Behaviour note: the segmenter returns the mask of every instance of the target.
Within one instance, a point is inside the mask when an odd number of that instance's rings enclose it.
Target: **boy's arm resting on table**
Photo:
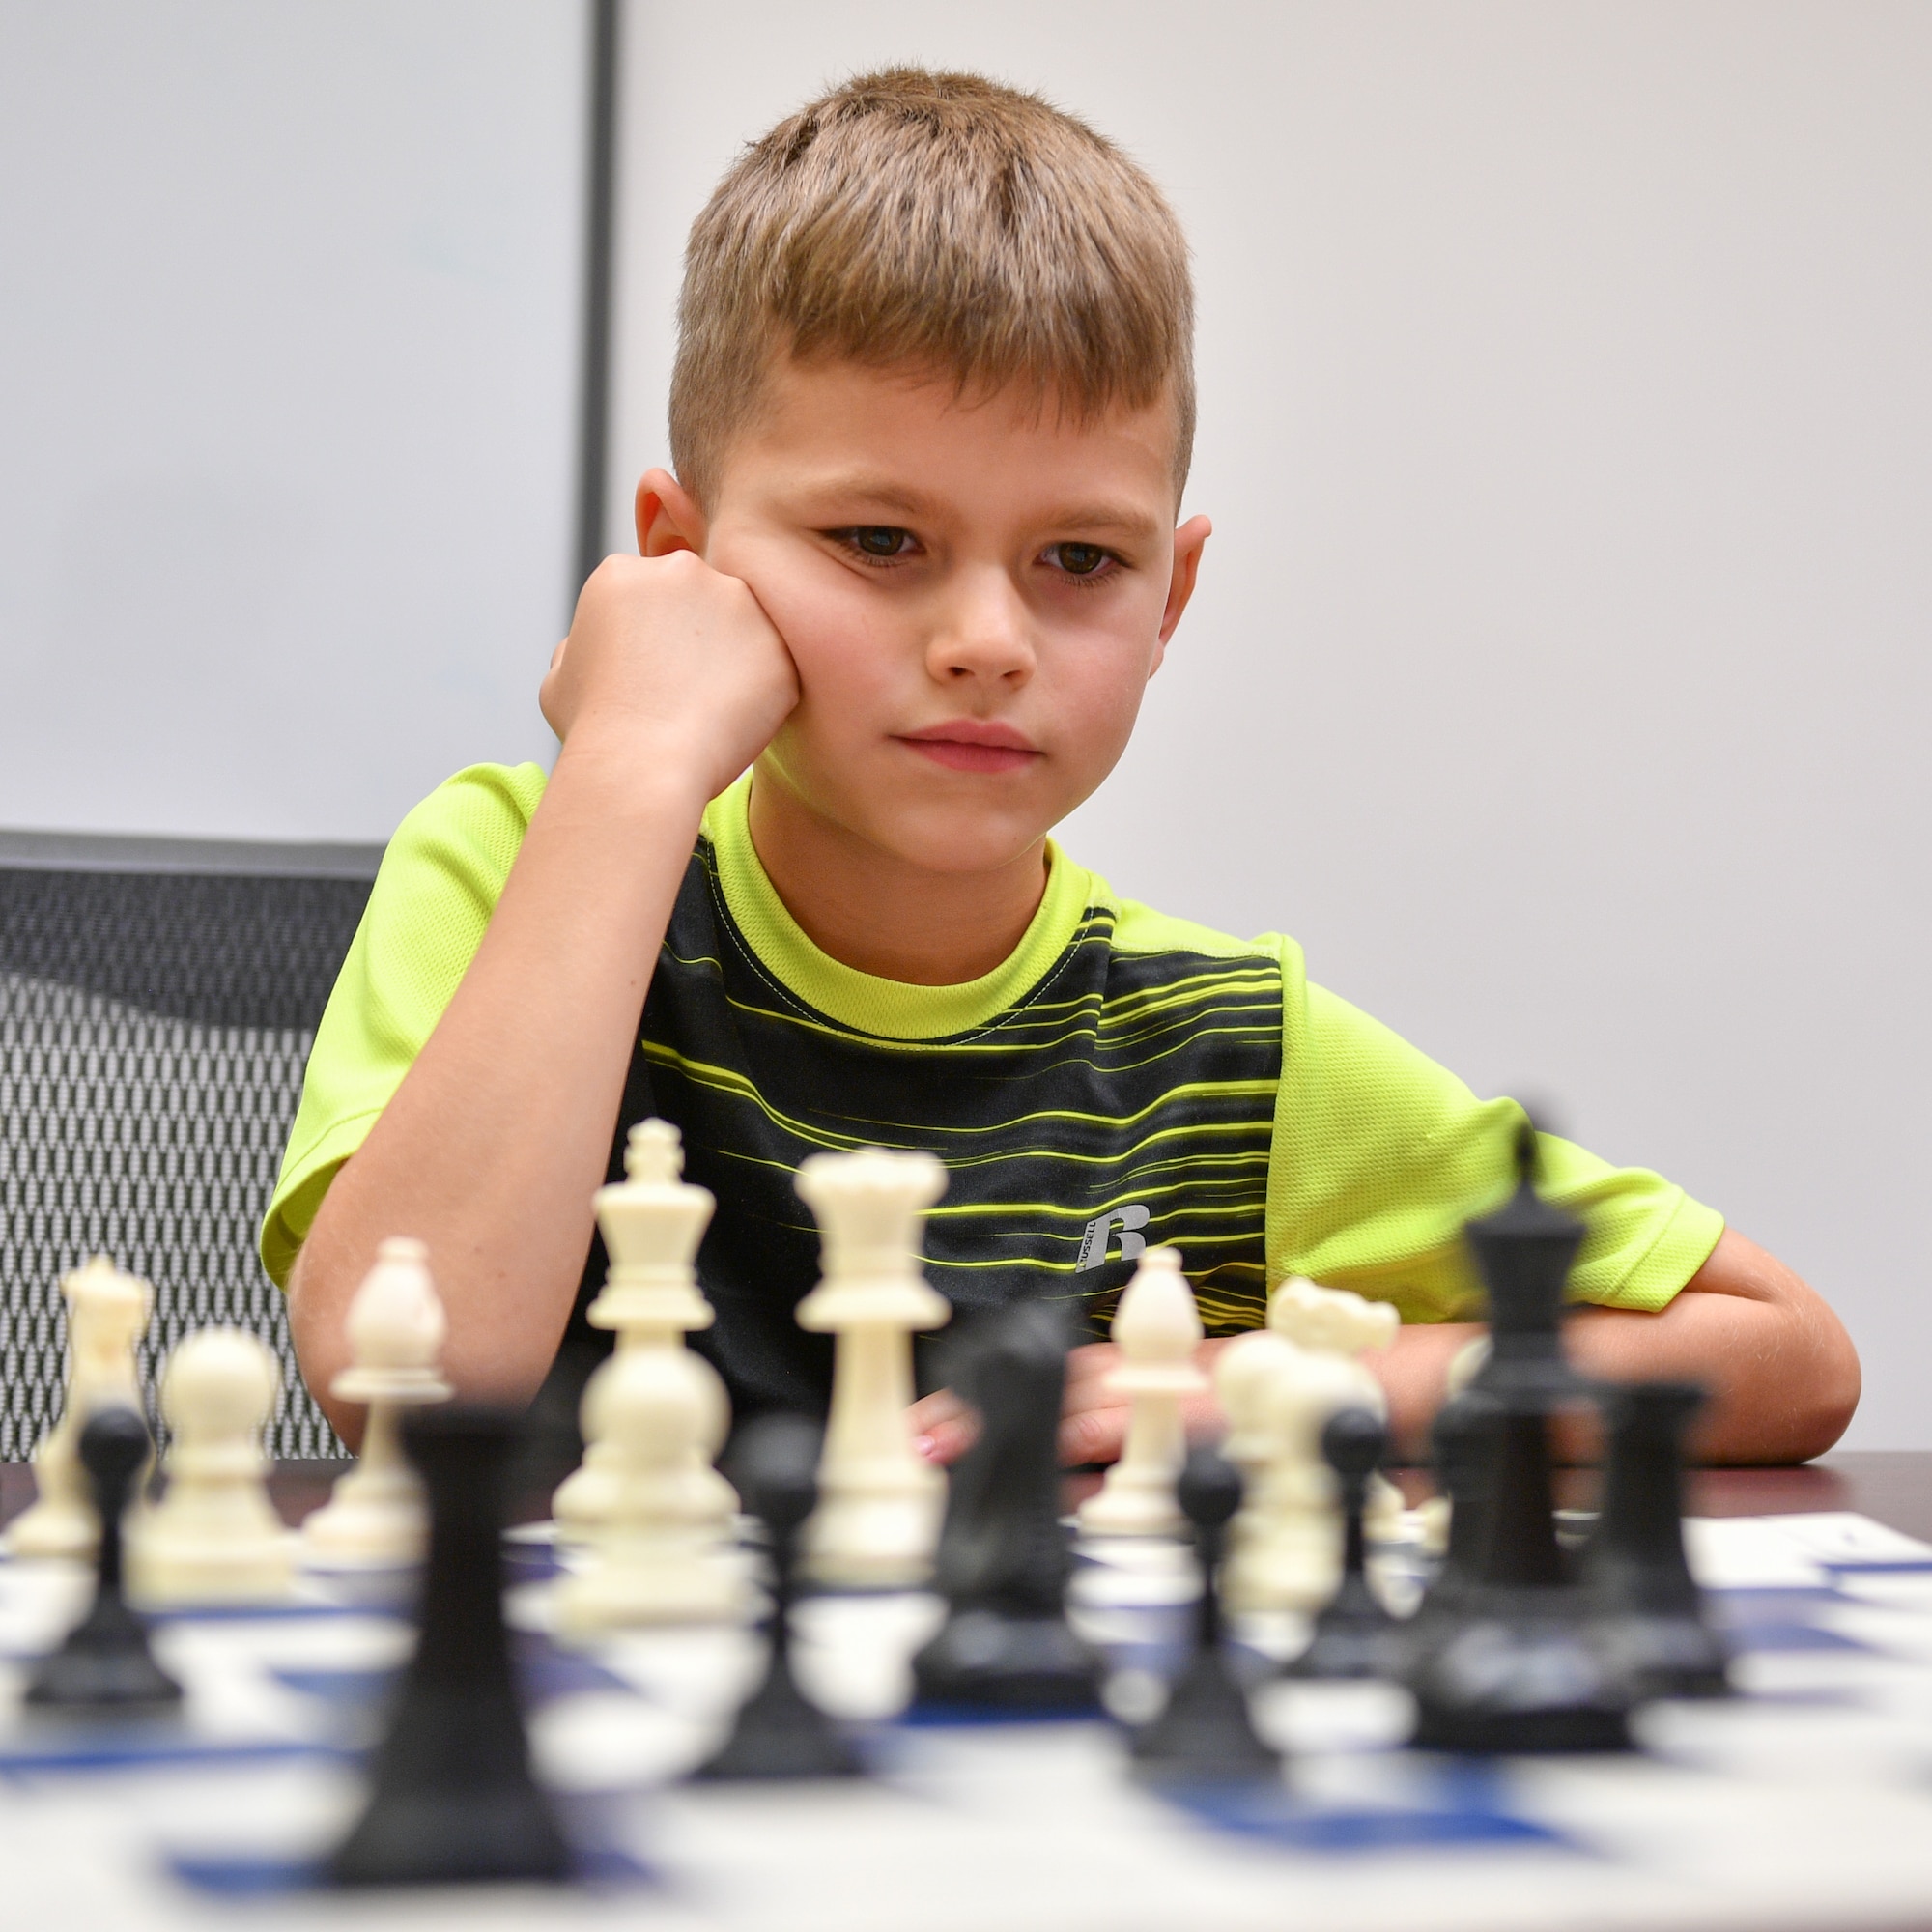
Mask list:
[[[345,1439],[359,1437],[361,1409],[328,1398],[328,1383],[347,1361],[345,1311],[385,1236],[422,1238],[449,1321],[444,1373],[462,1395],[518,1403],[542,1382],[567,1321],[592,1232],[591,1193],[603,1179],[648,980],[709,800],[761,751],[797,697],[789,657],[747,587],[681,553],[661,558],[611,558],[591,577],[544,687],[544,711],[565,743],[475,953],[446,1009],[361,1146],[334,1176],[288,1281],[291,1327],[305,1379]]]
[[[1750,1240],[1728,1229],[1691,1281],[1658,1314],[1577,1304],[1564,1330],[1571,1359],[1583,1373],[1608,1380],[1674,1379],[1700,1382],[1713,1398],[1692,1434],[1692,1453],[1701,1463],[1776,1463],[1804,1461],[1832,1447],[1849,1422],[1860,1393],[1860,1366],[1849,1337],[1832,1309],[1791,1270]],[[1465,1344],[1486,1332],[1479,1322],[1406,1324],[1389,1349],[1364,1357],[1387,1392],[1395,1451],[1406,1461],[1427,1461],[1429,1425],[1443,1398],[1451,1360]],[[1118,1459],[1129,1410],[1104,1384],[1118,1358],[1113,1344],[1092,1344],[1071,1352],[1061,1435],[1062,1461],[1070,1465]],[[913,1406],[911,1424],[932,1461],[952,1462],[970,1445],[976,1431],[972,1414],[951,1391],[940,1390]],[[1190,1429],[1217,1429],[1221,1420],[1211,1394],[1189,1399]],[[1197,1357],[1208,1370],[1226,1340],[1204,1342]]]
[[[1697,1461],[1712,1463],[1781,1463],[1804,1461],[1831,1448],[1850,1422],[1861,1382],[1856,1351],[1838,1318],[1818,1294],[1775,1257],[1734,1230],[1726,1230],[1698,1272],[1660,1313],[1574,1305],[1564,1334],[1571,1360],[1581,1372],[1609,1381],[1667,1379],[1700,1382],[1712,1398],[1693,1429],[1690,1448]],[[1449,1363],[1463,1345],[1484,1331],[1479,1323],[1445,1323],[1406,1326],[1388,1351],[1367,1358],[1384,1383],[1398,1450],[1415,1461],[1426,1457],[1428,1425],[1443,1397]]]

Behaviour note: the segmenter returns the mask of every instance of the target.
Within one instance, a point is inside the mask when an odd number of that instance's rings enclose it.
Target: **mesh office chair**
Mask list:
[[[202,842],[0,833],[0,1462],[27,1458],[58,1413],[65,1376],[65,1304],[58,1279],[97,1252],[154,1283],[156,1307],[140,1361],[151,1403],[161,1362],[182,1336],[208,1323],[246,1327],[271,1345],[283,1365],[282,1389],[266,1443],[281,1459],[346,1454],[302,1384],[290,1341],[282,1296],[261,1270],[254,1244],[297,1104],[311,1037],[368,895],[379,848],[241,846]]]

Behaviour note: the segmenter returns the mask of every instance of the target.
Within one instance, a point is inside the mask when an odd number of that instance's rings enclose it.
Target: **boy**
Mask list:
[[[657,1112],[683,1129],[688,1174],[719,1196],[699,1265],[718,1321],[701,1339],[740,1411],[824,1406],[830,1352],[790,1313],[815,1277],[816,1236],[791,1178],[810,1151],[873,1143],[930,1148],[951,1172],[928,1239],[932,1276],[960,1309],[1053,1295],[1102,1321],[1144,1243],[1180,1248],[1211,1337],[1258,1324],[1269,1284],[1293,1271],[1394,1301],[1406,1325],[1380,1364],[1399,1441],[1416,1447],[1476,1303],[1458,1230],[1510,1188],[1516,1108],[1488,1101],[1306,978],[1292,940],[1236,941],[1120,899],[1046,838],[1112,769],[1196,582],[1209,524],[1177,519],[1193,432],[1191,293],[1182,236],[1152,183],[1106,141],[1041,101],[975,77],[895,70],[850,82],[776,128],[734,165],[691,235],[669,414],[674,473],[650,470],[636,495],[639,557],[607,559],[585,586],[540,699],[563,746],[554,770],[475,766],[440,788],[398,830],[321,1031],[262,1245],[318,1392],[344,1361],[343,1311],[384,1235],[427,1238],[450,1317],[448,1373],[469,1393],[568,1399],[602,1342],[582,1319],[605,1268],[588,1204],[634,1121]],[[1802,1459],[1835,1440],[1857,1401],[1858,1364],[1836,1319],[1793,1274],[1665,1181],[1545,1137],[1541,1185],[1588,1221],[1572,1346],[1584,1368],[1609,1377],[1692,1376],[1713,1389],[1702,1452],[1721,1460]],[[1110,1459],[1122,1434],[1098,1341],[1074,1353],[1062,1448],[1069,1462]],[[971,1419],[934,1389],[910,1419],[938,1461],[963,1448]]]

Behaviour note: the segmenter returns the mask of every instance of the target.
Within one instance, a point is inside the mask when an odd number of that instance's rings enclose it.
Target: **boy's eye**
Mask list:
[[[1062,542],[1051,547],[1049,554],[1060,569],[1072,576],[1087,577],[1094,575],[1108,561],[1109,554],[1097,545],[1075,542]]]
[[[910,531],[893,526],[857,526],[847,533],[853,545],[867,555],[881,558],[889,558],[900,555],[912,541]]]

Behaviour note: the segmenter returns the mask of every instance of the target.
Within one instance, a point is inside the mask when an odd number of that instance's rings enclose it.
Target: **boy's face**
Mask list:
[[[1171,410],[1164,404],[1075,424],[1010,392],[961,404],[952,384],[839,362],[803,366],[785,359],[770,373],[762,412],[728,447],[707,514],[661,471],[639,489],[639,540],[647,554],[689,541],[713,566],[748,583],[794,656],[803,696],[757,766],[758,778],[828,826],[925,870],[968,873],[1014,862],[1101,782],[1127,743],[1145,689],[1191,592],[1208,522],[1174,527]]]

